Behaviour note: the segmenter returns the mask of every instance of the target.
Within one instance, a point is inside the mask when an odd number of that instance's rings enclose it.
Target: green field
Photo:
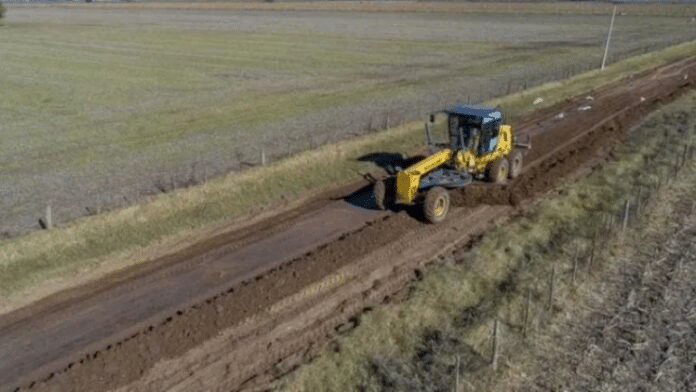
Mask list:
[[[146,196],[259,164],[262,150],[270,162],[300,151],[420,118],[430,111],[457,100],[479,101],[549,80],[561,78],[599,65],[609,20],[609,7],[593,6],[594,14],[576,15],[574,6],[555,6],[551,14],[532,6],[530,14],[499,13],[386,11],[377,13],[345,11],[255,11],[45,7],[10,6],[0,29],[3,37],[0,47],[0,131],[4,137],[0,147],[0,233],[10,236],[36,229],[47,205],[52,207],[53,222],[61,224],[96,211],[128,205]],[[695,38],[696,32],[686,17],[652,16],[644,12],[617,17],[610,60]]]

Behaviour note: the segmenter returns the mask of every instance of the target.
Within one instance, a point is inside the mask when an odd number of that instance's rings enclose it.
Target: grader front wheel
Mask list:
[[[450,205],[450,199],[448,191],[441,187],[434,187],[427,191],[423,205],[423,212],[426,220],[431,223],[438,223],[444,220],[448,212]]]

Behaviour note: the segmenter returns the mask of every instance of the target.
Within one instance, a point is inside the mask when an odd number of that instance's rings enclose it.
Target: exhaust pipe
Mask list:
[[[431,128],[433,123],[434,123],[434,114],[430,114],[429,122],[425,124],[425,138],[427,149],[429,154],[433,154],[432,147],[431,147],[433,143],[432,140]]]

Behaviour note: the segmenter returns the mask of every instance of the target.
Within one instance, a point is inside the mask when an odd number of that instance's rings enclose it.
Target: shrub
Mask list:
[[[2,3],[1,1],[0,4],[0,19],[2,18],[6,9],[5,8]]]

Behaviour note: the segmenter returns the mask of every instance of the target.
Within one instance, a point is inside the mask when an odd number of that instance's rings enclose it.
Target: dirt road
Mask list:
[[[531,135],[533,148],[526,156],[527,165],[521,177],[503,187],[473,187],[457,194],[454,199],[460,205],[443,225],[434,226],[421,223],[404,212],[375,212],[361,182],[343,191],[351,196],[337,200],[322,196],[284,214],[202,242],[179,253],[122,272],[0,317],[0,390],[30,389],[37,390],[233,390],[257,385],[287,371],[317,351],[328,340],[358,322],[355,316],[376,302],[382,302],[410,280],[418,277],[418,267],[486,230],[493,221],[510,216],[518,204],[546,190],[611,144],[620,141],[623,132],[659,103],[669,100],[692,85],[696,59],[688,59],[632,78],[549,109],[526,116],[516,126],[520,135]]]

